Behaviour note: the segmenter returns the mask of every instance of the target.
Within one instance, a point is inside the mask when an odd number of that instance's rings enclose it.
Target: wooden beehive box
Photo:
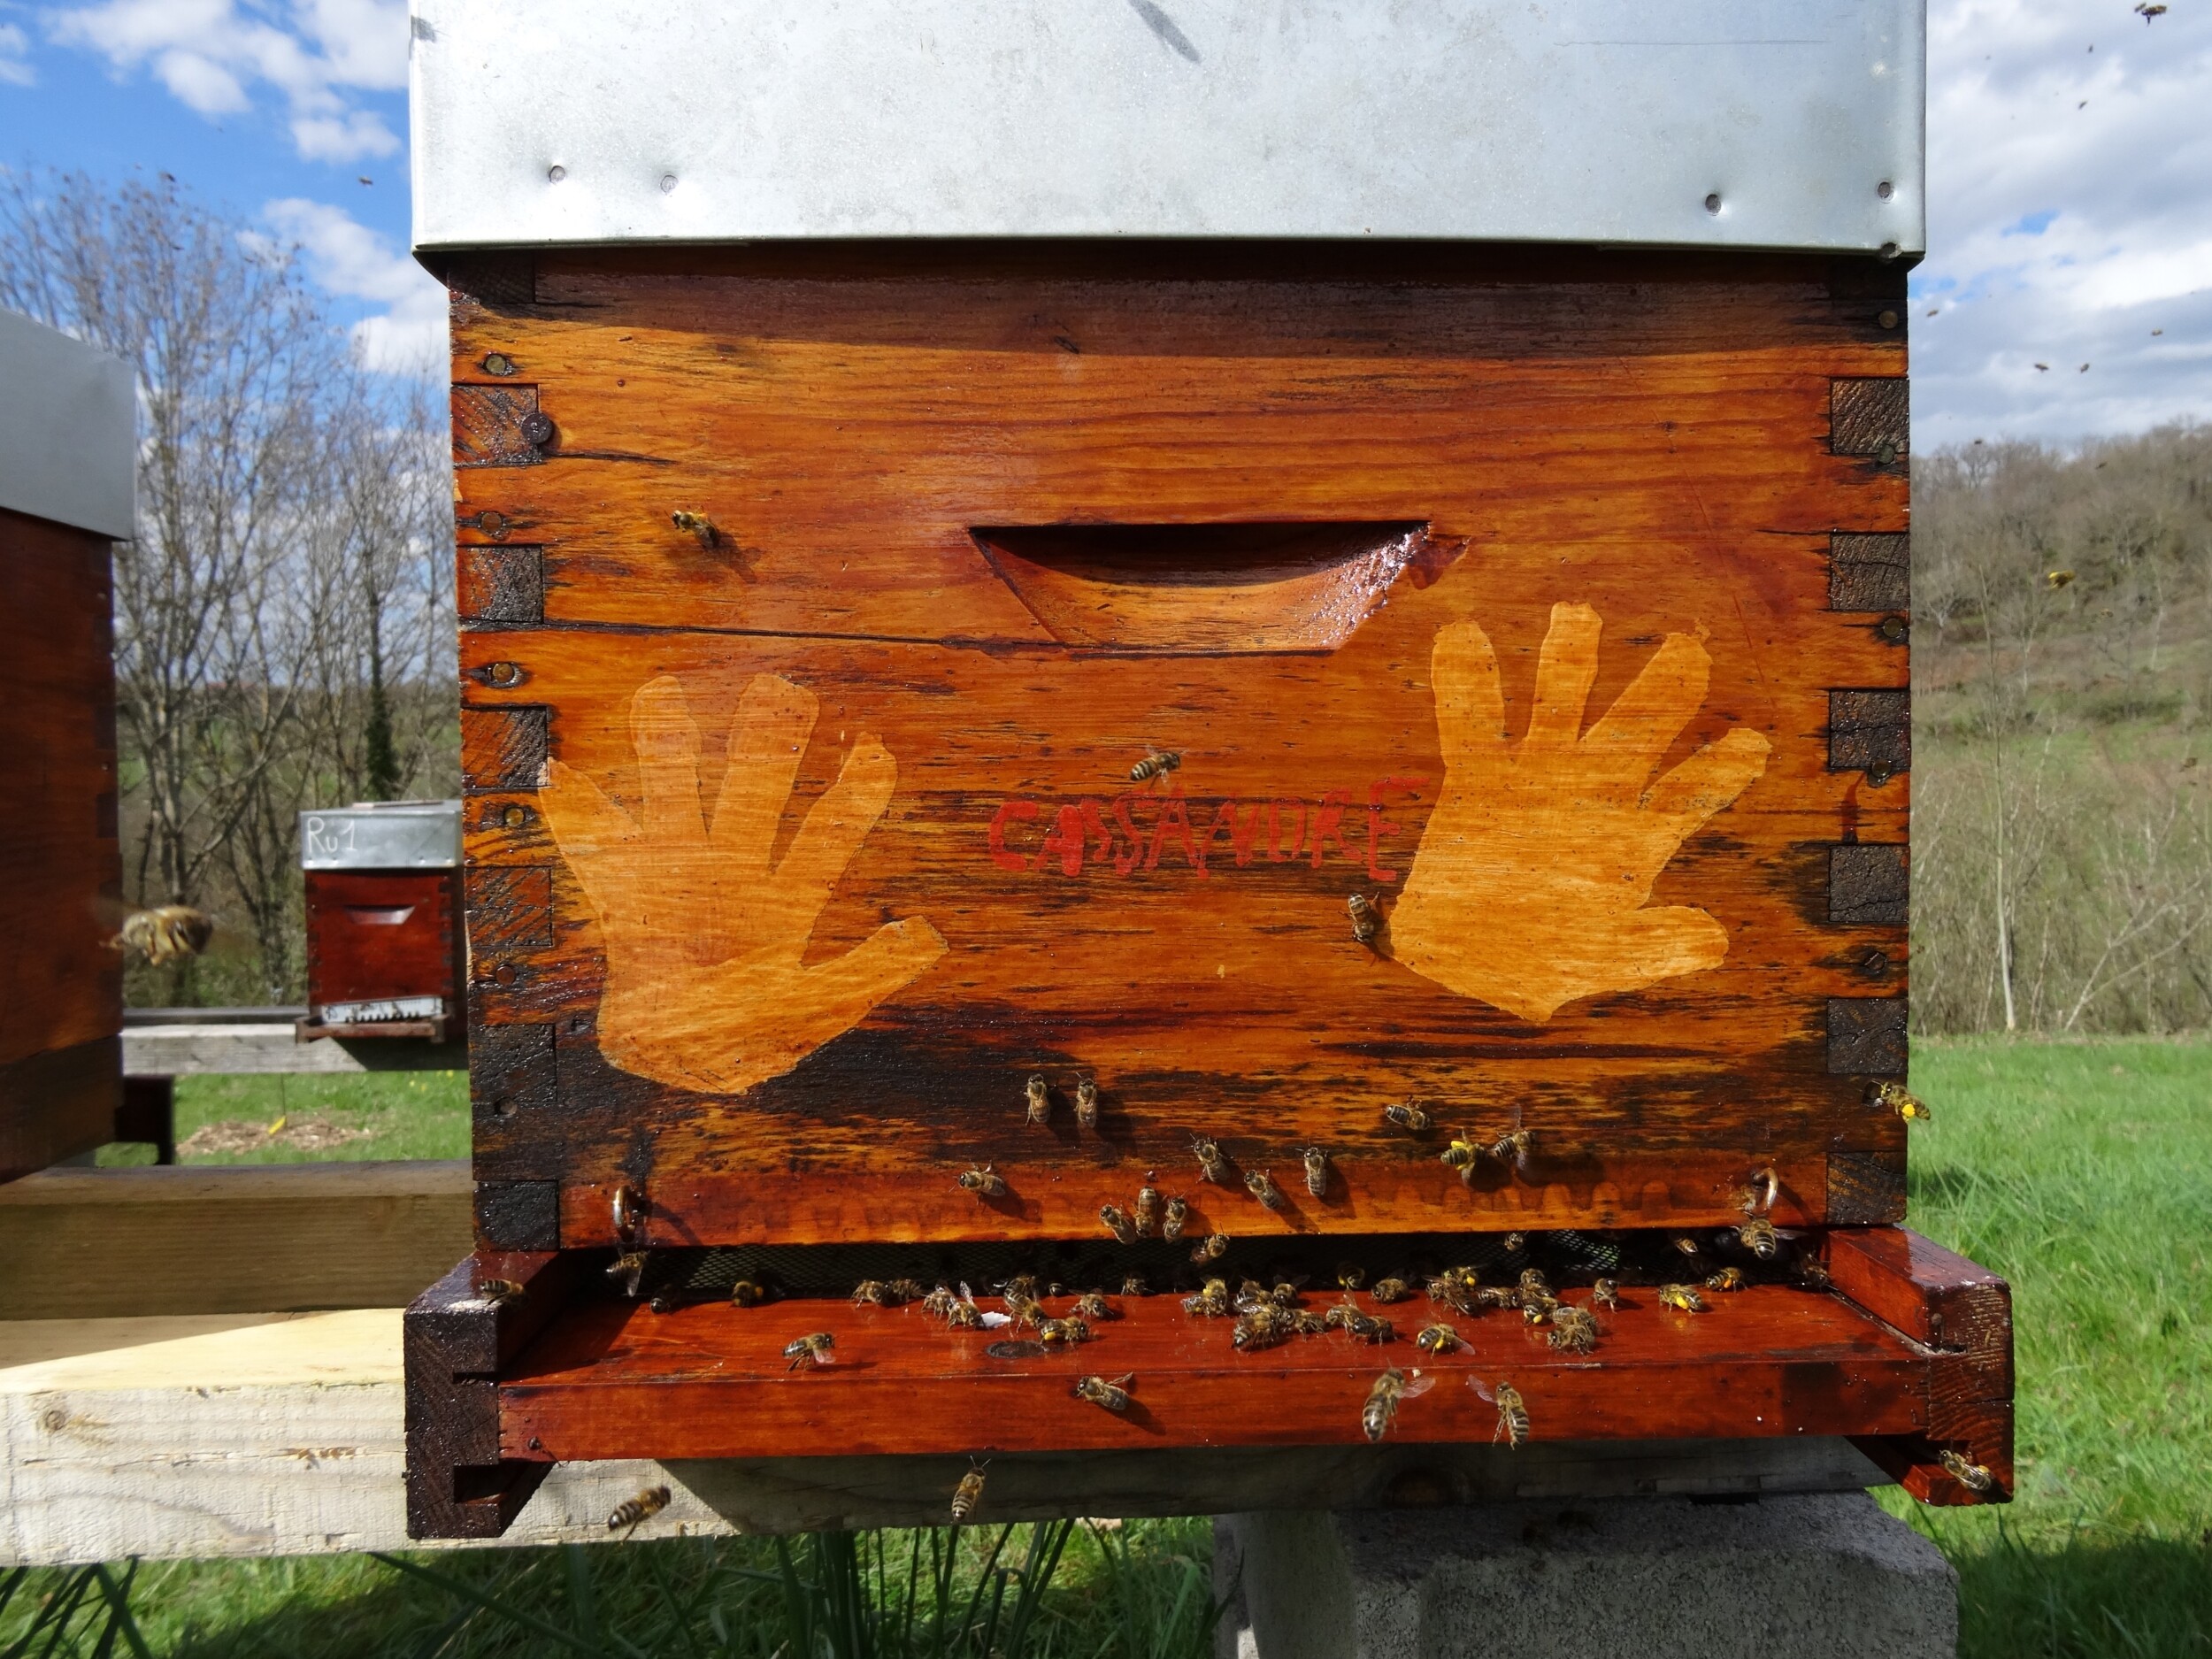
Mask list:
[[[1875,1092],[1905,1072],[1909,768],[1905,270],[1919,237],[1917,116],[1878,83],[1849,144],[1803,137],[1807,109],[1873,62],[1916,88],[1917,20],[1870,4],[1832,47],[1757,83],[1758,123],[1732,129],[1640,88],[1612,124],[1409,123],[1377,101],[1392,76],[1498,75],[1448,24],[1318,51],[1248,36],[1223,12],[1219,60],[1132,17],[1098,24],[1108,112],[1056,104],[1073,44],[993,12],[1020,76],[963,58],[902,79],[899,42],[756,19],[645,38],[560,131],[502,126],[502,100],[583,46],[584,23],[509,50],[480,11],[418,33],[419,244],[451,288],[475,1148],[481,1251],[431,1314],[460,1321],[485,1273],[534,1286],[457,1375],[493,1376],[503,1458],[1115,1446],[1126,1424],[1067,1394],[1109,1352],[1002,1376],[978,1345],[912,1347],[916,1310],[843,1318],[845,1414],[825,1419],[780,1356],[857,1277],[1001,1278],[1027,1258],[1060,1263],[1070,1285],[1371,1266],[1449,1257],[1565,1273],[1764,1217],[1815,1258],[1875,1262],[1913,1299],[1909,1248],[1831,1250],[1813,1230],[1902,1218],[1906,1124]],[[1764,1309],[1771,1363],[1711,1412],[1630,1409],[1662,1366],[1726,1366],[1671,1324],[1534,1412],[1551,1435],[1927,1434],[1928,1360],[1864,1305],[1773,1283],[1728,1310]],[[1148,1397],[1169,1444],[1354,1439],[1373,1358],[1314,1349],[1265,1413],[1243,1409],[1239,1356],[1156,1298],[1113,1329],[1131,1366],[1184,1377],[1183,1410]],[[746,120],[780,139],[772,165],[621,106],[675,52],[716,65]],[[1136,92],[1161,49],[1194,68],[1176,110],[1205,165],[1144,131]],[[560,1305],[581,1252],[613,1249],[654,1302]],[[1558,67],[1557,102],[1601,97],[1610,72],[1507,19],[1525,65]],[[1179,1203],[1181,1237],[1114,1238],[1146,1188]],[[1496,1414],[1463,1389],[1418,1435],[1486,1439]],[[1282,150],[1264,140],[1306,92],[1347,112]],[[756,1274],[784,1294],[759,1310],[697,1301]],[[976,127],[950,113],[980,75],[1002,100]],[[1276,51],[1265,109],[1230,83]],[[883,108],[858,114],[835,88],[879,78]],[[1993,1429],[1970,1448],[2008,1471]],[[942,1405],[901,1409],[933,1377]]]
[[[0,699],[6,710],[6,741],[0,745],[0,929],[9,944],[0,961],[0,1179],[12,1179],[109,1141],[121,1100],[121,955],[115,946],[121,917],[110,543],[134,534],[134,382],[127,365],[20,316],[0,316]]]
[[[458,801],[363,803],[301,813],[309,1007],[299,1033],[303,1038],[328,1036],[445,1039],[463,1021],[465,954],[461,895]]]

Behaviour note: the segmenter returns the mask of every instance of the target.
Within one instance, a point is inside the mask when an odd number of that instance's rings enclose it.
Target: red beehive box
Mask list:
[[[443,1041],[461,1016],[466,959],[460,903],[458,802],[366,803],[300,815],[307,927],[309,1013],[302,1029],[304,1036],[406,1036]]]

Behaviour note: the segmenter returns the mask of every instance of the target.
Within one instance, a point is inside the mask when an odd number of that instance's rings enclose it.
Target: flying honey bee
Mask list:
[[[1347,906],[1356,942],[1371,947],[1380,931],[1381,917],[1375,904],[1364,895],[1355,893],[1348,897]]]
[[[1387,1305],[1405,1301],[1412,1295],[1412,1289],[1406,1280],[1399,1277],[1393,1276],[1377,1279],[1370,1294],[1371,1300],[1379,1304]],[[1349,1290],[1357,1286],[1346,1286]]]
[[[1705,1279],[1703,1287],[1716,1292],[1731,1293],[1742,1290],[1748,1282],[1740,1268],[1730,1264],[1718,1270]]]
[[[1448,1325],[1440,1322],[1424,1327],[1416,1336],[1415,1342],[1417,1348],[1425,1353],[1441,1355],[1451,1351],[1461,1345],[1461,1340],[1455,1330]]]
[[[964,1523],[974,1511],[982,1498],[985,1483],[984,1466],[973,1464],[972,1460],[971,1469],[959,1481],[951,1500],[950,1513],[952,1524],[957,1525]]]
[[[1079,1125],[1085,1129],[1095,1129],[1099,1117],[1099,1093],[1094,1080],[1087,1077],[1079,1080],[1075,1094],[1075,1110]]]
[[[1125,1298],[1149,1296],[1152,1293],[1148,1281],[1142,1273],[1130,1273],[1125,1277],[1119,1291]]]
[[[1549,1345],[1555,1350],[1586,1355],[1594,1350],[1599,1334],[1594,1316],[1588,1310],[1563,1304],[1553,1309],[1546,1335]]]
[[[1218,1184],[1226,1184],[1228,1165],[1217,1143],[1209,1137],[1200,1136],[1194,1140],[1191,1149],[1200,1164],[1203,1179]]]
[[[1383,1115],[1388,1123],[1411,1133],[1424,1133],[1430,1128],[1432,1122],[1431,1114],[1417,1101],[1409,1100],[1386,1107]]]
[[[1519,1164],[1525,1162],[1532,1148],[1534,1136],[1532,1131],[1526,1128],[1517,1128],[1501,1136],[1489,1146],[1488,1151],[1494,1158]]]
[[[1116,1413],[1125,1412],[1131,1403],[1130,1386],[1135,1379],[1133,1371],[1110,1380],[1097,1375],[1087,1376],[1078,1380],[1072,1391],[1075,1398],[1084,1400]]]
[[[1191,1250],[1190,1258],[1194,1263],[1202,1264],[1217,1260],[1226,1252],[1231,1241],[1225,1233],[1216,1233],[1206,1236]]]
[[[1517,1449],[1528,1440],[1532,1430],[1524,1398],[1508,1381],[1500,1379],[1494,1389],[1485,1386],[1479,1379],[1470,1378],[1470,1383],[1480,1397],[1495,1406],[1497,1413],[1497,1425],[1492,1439],[1504,1438],[1511,1448]]]
[[[1250,1308],[1239,1317],[1232,1338],[1233,1346],[1240,1351],[1254,1351],[1276,1346],[1288,1340],[1294,1331],[1294,1325],[1287,1311],[1269,1302],[1263,1302]]]
[[[1101,1222],[1120,1244],[1128,1245],[1135,1244],[1141,1236],[1138,1225],[1134,1219],[1117,1205],[1110,1203],[1100,1206],[1098,1213]]]
[[[1620,1305],[1617,1282],[1612,1278],[1599,1278],[1594,1282],[1592,1294],[1592,1307],[1617,1310]]]
[[[1076,1345],[1091,1340],[1092,1333],[1088,1326],[1082,1319],[1073,1317],[1062,1318],[1041,1318],[1037,1325],[1038,1339],[1048,1347]]]
[[[1231,1297],[1225,1279],[1216,1278],[1207,1279],[1198,1292],[1183,1299],[1182,1306],[1186,1313],[1193,1317],[1227,1317],[1232,1310]]]
[[[1939,1459],[1943,1468],[1969,1489],[1979,1494],[1985,1494],[1992,1490],[1995,1484],[1993,1473],[1986,1466],[1971,1463],[1955,1450],[1945,1448],[1939,1453]]]
[[[474,1292],[478,1299],[494,1307],[497,1307],[523,1297],[525,1294],[524,1286],[515,1280],[501,1278],[488,1278],[477,1282]]]
[[[1041,1074],[1030,1076],[1025,1085],[1026,1122],[1033,1126],[1047,1125],[1049,1116],[1049,1089],[1045,1079]]]
[[[1121,1317],[1120,1312],[1111,1307],[1104,1293],[1098,1291],[1084,1293],[1076,1299],[1071,1311],[1075,1317],[1088,1321],[1105,1321]]]
[[[1323,1148],[1309,1146],[1302,1154],[1307,1189],[1312,1197],[1320,1198],[1326,1196],[1329,1180],[1329,1159],[1327,1152]]]
[[[215,927],[212,919],[196,909],[178,903],[134,912],[126,918],[111,944],[115,949],[137,950],[150,964],[157,967],[202,953],[211,939]]]
[[[1179,1240],[1183,1234],[1187,1219],[1188,1209],[1186,1200],[1179,1196],[1167,1199],[1164,1207],[1161,1224],[1161,1235],[1166,1240],[1171,1242]]]
[[[1008,1185],[989,1164],[986,1164],[962,1172],[956,1179],[958,1186],[982,1197],[995,1197],[1005,1195]]]
[[[1339,1263],[1336,1271],[1336,1281],[1340,1288],[1348,1291],[1357,1291],[1364,1286],[1366,1279],[1365,1269],[1354,1263],[1348,1261]]]
[[[1142,759],[1130,767],[1129,779],[1133,783],[1141,784],[1179,769],[1183,757],[1179,752],[1153,749]]]
[[[624,1295],[634,1299],[639,1294],[640,1286],[648,1261],[647,1253],[641,1249],[620,1251],[606,1269],[607,1277],[622,1280]]]
[[[1696,1286],[1682,1283],[1669,1283],[1659,1286],[1655,1294],[1661,1305],[1690,1314],[1708,1312],[1708,1304]]]
[[[832,1364],[831,1351],[834,1345],[833,1334],[826,1331],[800,1336],[783,1349],[783,1354],[791,1363],[787,1369],[795,1370],[810,1359],[818,1367]]]
[[[1695,1238],[1687,1234],[1678,1234],[1671,1239],[1673,1248],[1685,1256],[1695,1257],[1702,1254],[1701,1248]]]
[[[1894,1110],[1909,1123],[1926,1123],[1932,1121],[1932,1113],[1925,1103],[1901,1086],[1893,1081],[1886,1081],[1877,1086],[1873,1094],[1874,1103]]]
[[[1763,1217],[1754,1217],[1747,1219],[1736,1231],[1739,1240],[1760,1261],[1772,1261],[1780,1252],[1780,1235],[1770,1221]]]
[[[1502,1235],[1502,1247],[1508,1255],[1519,1255],[1525,1253],[1526,1247],[1526,1235],[1525,1232],[1514,1231]]]
[[[1280,1210],[1286,1207],[1286,1200],[1270,1174],[1261,1170],[1254,1170],[1248,1172],[1245,1178],[1245,1184],[1254,1198],[1270,1210]]]
[[[1362,1409],[1360,1419],[1365,1438],[1371,1442],[1382,1441],[1393,1425],[1402,1400],[1418,1396],[1433,1386],[1434,1379],[1424,1377],[1417,1371],[1410,1379],[1394,1366],[1384,1372],[1371,1386]]]
[[[671,1502],[672,1494],[669,1486],[661,1485],[641,1490],[616,1507],[608,1517],[607,1526],[610,1531],[633,1529],[663,1509]]]
[[[1162,1202],[1162,1195],[1156,1187],[1147,1185],[1140,1188],[1135,1197],[1133,1219],[1138,1233],[1148,1235],[1157,1230]]]

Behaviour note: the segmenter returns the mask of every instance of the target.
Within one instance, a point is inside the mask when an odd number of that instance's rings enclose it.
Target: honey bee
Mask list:
[[[1532,1148],[1533,1132],[1526,1128],[1517,1128],[1501,1136],[1488,1148],[1490,1155],[1496,1159],[1520,1164],[1526,1160]]]
[[[1179,769],[1182,763],[1182,754],[1175,751],[1161,751],[1155,749],[1130,768],[1129,778],[1133,783],[1142,784]]]
[[[949,1286],[941,1283],[920,1300],[924,1311],[936,1317],[947,1317],[959,1299]]]
[[[1497,1425],[1492,1439],[1504,1438],[1511,1448],[1517,1449],[1527,1441],[1532,1431],[1524,1397],[1508,1382],[1501,1379],[1494,1389],[1486,1386],[1478,1379],[1471,1378],[1469,1382],[1480,1397],[1494,1405],[1497,1412]]]
[[[1894,1110],[1909,1123],[1924,1123],[1932,1121],[1932,1112],[1925,1103],[1901,1085],[1892,1081],[1884,1081],[1875,1088],[1873,1095],[1874,1103]]]
[[[1252,1170],[1246,1174],[1245,1184],[1252,1195],[1264,1207],[1271,1210],[1280,1210],[1286,1207],[1286,1200],[1270,1174],[1261,1170]]]
[[[1075,1094],[1075,1110],[1079,1125],[1085,1129],[1095,1129],[1099,1117],[1099,1093],[1094,1080],[1087,1077],[1079,1080]]]
[[[1371,1294],[1371,1300],[1379,1304],[1388,1305],[1407,1300],[1413,1294],[1410,1286],[1403,1279],[1393,1276],[1376,1280]],[[1357,1286],[1346,1286],[1350,1290]]]
[[[1553,1310],[1546,1338],[1555,1350],[1586,1355],[1595,1350],[1598,1333],[1595,1319],[1587,1310],[1562,1304]]]
[[[1038,1339],[1048,1347],[1074,1345],[1091,1340],[1092,1333],[1087,1325],[1081,1318],[1070,1317],[1064,1318],[1041,1318],[1037,1324]]]
[[[1958,1481],[1978,1494],[1985,1494],[1992,1490],[1995,1484],[1993,1475],[1986,1466],[1971,1463],[1955,1450],[1945,1448],[1939,1453],[1939,1459],[1942,1467]]]
[[[1202,1264],[1217,1260],[1226,1251],[1230,1244],[1229,1235],[1217,1233],[1205,1236],[1190,1253],[1190,1258],[1194,1263]]]
[[[1731,1265],[1721,1268],[1705,1279],[1704,1287],[1712,1291],[1725,1293],[1741,1291],[1747,1282],[1741,1268]]]
[[[1671,1240],[1673,1248],[1686,1257],[1696,1257],[1701,1255],[1701,1248],[1694,1237],[1686,1233],[1675,1235]]]
[[[1796,1263],[1797,1282],[1803,1287],[1814,1291],[1824,1292],[1832,1288],[1832,1281],[1829,1271],[1824,1263],[1816,1257],[1803,1256]]]
[[[1472,1299],[1477,1308],[1501,1309],[1515,1309],[1520,1307],[1524,1294],[1517,1286],[1476,1287],[1472,1292]]]
[[[730,1302],[738,1308],[752,1308],[759,1305],[767,1299],[766,1290],[759,1282],[747,1279],[739,1279],[731,1285]]]
[[[672,1494],[669,1486],[662,1485],[644,1489],[617,1506],[608,1517],[607,1526],[610,1531],[633,1529],[665,1508],[671,1501]]]
[[[1228,1165],[1217,1143],[1209,1137],[1200,1136],[1194,1140],[1191,1148],[1201,1166],[1202,1177],[1207,1181],[1225,1185],[1228,1173]]]
[[[633,1298],[638,1296],[640,1286],[648,1261],[647,1253],[642,1250],[625,1250],[618,1254],[606,1270],[608,1278],[622,1279],[624,1295]]]
[[[1548,1294],[1523,1290],[1517,1293],[1517,1298],[1525,1323],[1532,1327],[1545,1325],[1563,1306],[1557,1298]]]
[[[1750,1182],[1739,1194],[1740,1208],[1747,1216],[1760,1216],[1770,1211],[1778,1195],[1779,1183],[1776,1171],[1770,1165],[1763,1167],[1755,1173]]]
[[[1316,1199],[1325,1196],[1329,1181],[1329,1157],[1325,1150],[1318,1147],[1307,1147],[1302,1155],[1307,1190]]]
[[[979,1503],[985,1486],[984,1466],[972,1464],[970,1471],[959,1480],[951,1500],[950,1513],[952,1524],[957,1525],[965,1522]]]
[[[1010,1304],[1016,1302],[1027,1302],[1037,1301],[1041,1286],[1037,1276],[1028,1273],[1018,1273],[1009,1278],[1002,1287],[1002,1294]]]
[[[1598,1278],[1593,1286],[1592,1307],[1617,1310],[1620,1306],[1617,1281],[1610,1278]]]
[[[1239,1317],[1232,1336],[1233,1346],[1240,1351],[1253,1351],[1275,1346],[1287,1340],[1294,1333],[1294,1325],[1287,1312],[1269,1302],[1262,1302],[1248,1309]]]
[[[1425,1287],[1427,1297],[1432,1302],[1463,1315],[1473,1315],[1477,1307],[1473,1293],[1477,1287],[1471,1275],[1463,1278],[1461,1270],[1452,1270],[1431,1279]]]
[[[1660,1304],[1686,1313],[1695,1314],[1708,1311],[1708,1305],[1697,1287],[1683,1283],[1662,1284],[1655,1292]]]
[[[1522,1271],[1519,1276],[1519,1285],[1524,1293],[1533,1293],[1539,1295],[1550,1295],[1552,1289],[1547,1276],[1540,1269],[1531,1267]]]
[[[1120,1313],[1112,1308],[1102,1292],[1091,1291],[1078,1297],[1071,1310],[1074,1316],[1087,1321],[1103,1321],[1120,1318]]]
[[[1098,1213],[1101,1222],[1120,1244],[1133,1245],[1141,1236],[1138,1225],[1127,1213],[1116,1205],[1110,1203],[1101,1206]]]
[[[982,1197],[996,1197],[1005,1195],[1008,1185],[989,1164],[963,1171],[956,1179],[960,1187]]]
[[[925,1294],[923,1287],[918,1281],[904,1277],[889,1282],[887,1288],[892,1305],[901,1305],[923,1299]]]
[[[1385,1107],[1383,1115],[1388,1123],[1411,1133],[1419,1133],[1428,1130],[1432,1124],[1431,1116],[1417,1101],[1410,1101]]]
[[[1525,1232],[1514,1231],[1505,1234],[1502,1241],[1502,1247],[1508,1255],[1522,1255],[1526,1249],[1526,1235]]]
[[[1348,1261],[1340,1263],[1336,1270],[1336,1281],[1340,1288],[1348,1291],[1357,1291],[1364,1286],[1366,1279],[1365,1270],[1355,1263]]]
[[[137,950],[150,964],[157,967],[202,953],[212,937],[216,924],[201,910],[180,904],[169,904],[132,913],[122,923],[113,947]]]
[[[1362,1408],[1360,1419],[1364,1435],[1371,1443],[1382,1440],[1392,1427],[1402,1400],[1418,1396],[1433,1386],[1433,1379],[1424,1377],[1417,1371],[1411,1379],[1394,1367],[1386,1370],[1373,1384]]]
[[[856,1306],[869,1305],[880,1306],[888,1305],[891,1300],[888,1286],[880,1281],[868,1279],[861,1281],[856,1287],[852,1296],[853,1304]]]
[[[1156,1187],[1148,1185],[1140,1188],[1135,1199],[1133,1221],[1139,1233],[1148,1235],[1157,1229],[1163,1194]]]
[[[955,1300],[944,1315],[949,1328],[957,1330],[979,1330],[986,1328],[986,1317],[978,1304],[971,1299]]]
[[[1347,1299],[1345,1302],[1328,1310],[1325,1322],[1329,1327],[1340,1330],[1356,1338],[1377,1343],[1386,1342],[1395,1336],[1394,1327],[1389,1320],[1365,1313]]]
[[[1350,917],[1352,932],[1356,941],[1364,946],[1371,946],[1379,933],[1381,923],[1380,915],[1373,902],[1362,894],[1354,893],[1347,899],[1347,907]]]
[[[479,1281],[474,1287],[477,1299],[495,1307],[522,1298],[525,1294],[524,1286],[515,1280],[500,1278],[489,1278]]]
[[[1461,1345],[1461,1340],[1452,1326],[1440,1322],[1425,1327],[1416,1336],[1415,1342],[1417,1348],[1425,1353],[1440,1356],[1451,1351]]]
[[[1087,1401],[1115,1413],[1125,1412],[1131,1402],[1129,1389],[1135,1377],[1133,1371],[1110,1380],[1097,1375],[1086,1376],[1077,1382],[1072,1391],[1075,1398]]]
[[[1480,1150],[1463,1130],[1456,1133],[1446,1148],[1440,1156],[1440,1160],[1448,1166],[1461,1171],[1463,1177],[1471,1171]]]
[[[1736,1231],[1740,1242],[1760,1261],[1772,1261],[1780,1252],[1780,1240],[1778,1233],[1770,1221],[1763,1217],[1754,1217],[1746,1220]]]
[[[1247,1278],[1240,1284],[1233,1302],[1233,1307],[1241,1312],[1263,1303],[1271,1303],[1272,1299],[1267,1286],[1257,1280]]]
[[[1045,1078],[1041,1074],[1030,1076],[1025,1086],[1026,1107],[1026,1123],[1032,1126],[1047,1125],[1049,1116],[1049,1090]]]
[[[1182,1306],[1186,1313],[1193,1317],[1227,1317],[1232,1311],[1231,1299],[1225,1279],[1208,1279],[1198,1292],[1183,1299]]]
[[[795,1370],[810,1359],[818,1367],[832,1364],[830,1350],[834,1347],[834,1338],[832,1333],[819,1332],[801,1336],[787,1345],[782,1352],[791,1363],[787,1370]]]
[[[1010,1293],[1002,1299],[1007,1312],[1003,1317],[1018,1326],[1037,1327],[1048,1317],[1041,1302],[1030,1299],[1019,1298]]]
[[[1120,1294],[1125,1298],[1144,1297],[1151,1294],[1150,1286],[1142,1273],[1132,1273],[1125,1276],[1120,1288]]]
[[[1180,1240],[1187,1220],[1188,1210],[1187,1202],[1182,1197],[1171,1197],[1164,1203],[1161,1224],[1161,1236],[1171,1243]]]
[[[1297,1309],[1291,1311],[1289,1315],[1293,1327],[1298,1334],[1310,1336],[1322,1334],[1328,1328],[1325,1316],[1310,1309]]]

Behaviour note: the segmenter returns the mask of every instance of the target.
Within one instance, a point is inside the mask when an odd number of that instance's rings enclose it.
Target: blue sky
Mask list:
[[[2181,419],[2212,419],[2212,0],[2175,0],[2147,22],[2128,0],[1930,0],[1929,257],[1916,273],[1913,324],[1916,447],[2013,435],[2062,442]],[[433,359],[442,348],[442,296],[407,257],[404,0],[104,0],[55,4],[0,0],[0,164],[81,167],[101,176],[163,170],[302,248],[311,271],[358,330],[373,363]]]

